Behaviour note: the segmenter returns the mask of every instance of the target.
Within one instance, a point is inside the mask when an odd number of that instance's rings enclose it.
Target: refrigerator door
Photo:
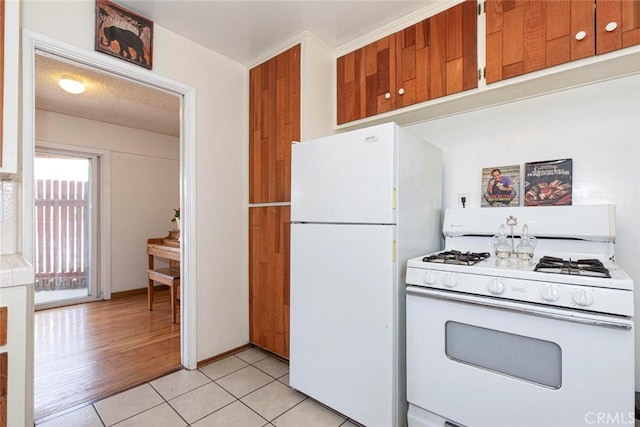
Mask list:
[[[383,224],[395,223],[395,185],[396,179],[394,167],[396,159],[395,138],[396,126],[393,122],[372,127],[294,144],[292,148],[292,192],[291,221],[298,222],[362,223]]]
[[[290,385],[368,427],[388,427],[406,424],[397,422],[397,416],[406,417],[406,409],[398,409],[398,358],[404,358],[404,349],[399,348],[397,332],[397,313],[398,285],[395,279],[398,266],[394,259],[394,238],[396,226],[390,225],[303,224],[291,224]]]

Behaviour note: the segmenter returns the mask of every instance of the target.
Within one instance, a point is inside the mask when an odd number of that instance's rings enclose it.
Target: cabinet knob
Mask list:
[[[615,30],[617,27],[618,26],[617,22],[614,21],[609,23],[605,26],[605,30],[608,32],[611,32]]]
[[[576,33],[575,38],[575,39],[579,41],[584,39],[586,36],[587,35],[585,31],[580,31]]]
[[[398,91],[399,96],[400,95],[403,95],[405,92],[404,88],[400,88]]]
[[[391,95],[388,91],[386,94],[385,92],[384,98],[388,100],[389,99],[391,98]]]

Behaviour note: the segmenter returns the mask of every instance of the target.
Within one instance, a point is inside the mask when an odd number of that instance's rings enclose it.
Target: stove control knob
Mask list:
[[[559,297],[559,293],[558,289],[554,286],[550,284],[543,286],[541,292],[542,299],[549,302],[557,301]]]
[[[584,307],[589,306],[593,303],[593,298],[592,293],[586,290],[579,290],[573,293],[573,300],[577,305],[582,306]]]
[[[428,285],[434,285],[436,282],[436,276],[435,272],[431,271],[425,271],[423,275],[423,283],[427,284]]]
[[[445,287],[450,288],[454,288],[457,284],[457,279],[455,274],[447,274],[444,278],[443,282]]]
[[[490,279],[487,285],[487,290],[488,288],[489,292],[495,295],[499,295],[503,293],[505,289],[504,281],[500,279],[496,278],[491,278],[493,279]]]

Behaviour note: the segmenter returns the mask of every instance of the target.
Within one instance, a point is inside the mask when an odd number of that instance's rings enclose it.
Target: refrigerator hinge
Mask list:
[[[396,240],[393,241],[392,254],[392,262],[396,262],[397,260],[397,245]]]
[[[393,193],[392,198],[393,196],[392,205],[392,209],[397,209],[397,190],[394,186],[393,191]]]

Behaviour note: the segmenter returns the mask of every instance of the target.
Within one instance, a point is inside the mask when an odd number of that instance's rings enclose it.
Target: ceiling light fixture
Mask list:
[[[60,79],[58,83],[61,88],[67,92],[74,94],[79,94],[85,91],[85,87],[84,84],[77,80],[70,78],[65,77],[65,78]]]

